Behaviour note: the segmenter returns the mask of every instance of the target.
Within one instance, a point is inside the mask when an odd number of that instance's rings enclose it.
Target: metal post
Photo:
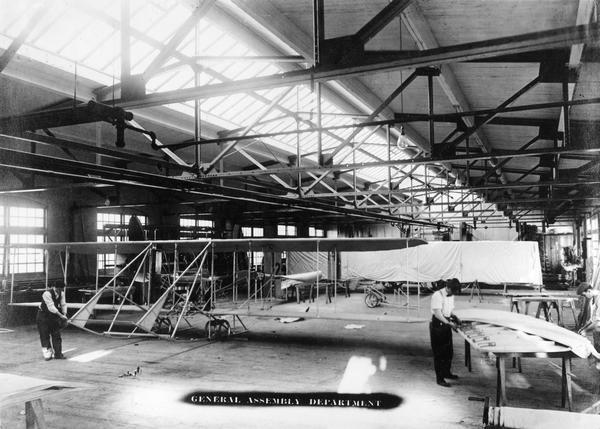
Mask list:
[[[324,0],[313,0],[313,47],[314,65],[316,66],[320,64],[321,58],[321,45],[324,39]]]
[[[274,260],[275,256],[275,252],[273,250],[271,253],[271,270],[270,283],[269,292],[268,296],[270,300],[273,298],[273,291],[275,286],[274,283],[275,282],[274,278],[275,264]]]
[[[48,282],[49,280],[49,252],[46,248],[44,251],[45,261],[45,289],[48,290],[49,288]]]
[[[317,318],[319,314],[319,242],[320,242],[317,238],[316,244],[316,248],[317,252],[316,253],[316,267],[317,271],[316,282],[316,298]]]
[[[570,136],[569,121],[569,108],[568,104],[569,98],[569,90],[568,86],[569,82],[569,70],[567,65],[566,68],[563,79],[562,84],[562,90],[563,100],[565,103],[563,106],[563,122],[564,134],[563,146],[569,148],[571,140]]]
[[[428,107],[429,115],[433,115],[434,111],[433,98],[433,77],[430,73],[427,77],[428,77],[428,99],[429,103]],[[434,133],[434,126],[435,122],[430,119],[429,122],[430,146],[432,152],[435,144]]]
[[[114,304],[116,296],[115,294],[115,290],[117,283],[116,279],[117,279],[118,274],[117,263],[117,255],[118,257],[117,250],[117,245],[115,242],[114,251],[114,257],[113,272],[113,276],[112,280],[114,281],[113,287],[112,302]],[[110,284],[110,283],[111,282],[107,283]]]
[[[195,141],[200,141],[201,137],[201,104],[200,99],[196,98],[194,101],[194,131]],[[195,152],[196,174],[200,176],[201,170],[201,152],[200,145],[195,145]],[[195,35],[195,56],[199,55],[198,48],[198,31],[199,31],[197,23],[194,27]],[[196,87],[199,86],[199,75],[197,67],[193,67],[194,77],[194,83]]]
[[[122,0],[121,3],[121,75],[122,91],[123,89],[123,83],[131,76],[130,57],[130,0]]]
[[[99,265],[96,257],[96,267],[95,284],[95,290],[97,294],[99,287]]]
[[[296,167],[300,168],[301,164],[301,154],[300,137],[300,133],[296,133]],[[300,171],[298,171],[297,176],[297,182],[298,196],[302,196],[303,191],[302,190],[302,175]],[[299,108],[299,94],[298,96],[299,87],[297,87],[297,108]],[[296,130],[299,131],[299,120],[296,116]]]
[[[333,272],[334,278],[334,313],[336,309],[337,291],[337,249],[335,246],[333,250],[334,262]]]
[[[215,279],[214,268],[215,262],[214,243],[211,243],[211,281],[210,285],[211,289],[211,307],[215,308],[216,304],[215,302],[216,300]]]
[[[237,301],[238,288],[237,285],[237,253],[234,249],[233,256],[233,265],[232,270],[233,268],[232,279],[233,283],[232,284],[232,298],[234,303],[238,302]]]
[[[392,167],[388,165],[388,200],[391,205],[392,202]],[[387,149],[388,161],[391,161],[391,134],[390,125],[388,125],[386,129],[387,145]],[[390,213],[391,213],[391,208],[389,209]]]
[[[252,249],[252,244],[249,240],[248,246],[249,246],[248,252],[248,256],[247,277],[247,300],[248,304],[250,303],[251,293],[251,271]]]
[[[70,255],[69,246],[66,246],[65,253],[65,259],[64,274],[63,272],[64,278],[64,287],[65,301],[67,298],[68,274],[68,270]]]

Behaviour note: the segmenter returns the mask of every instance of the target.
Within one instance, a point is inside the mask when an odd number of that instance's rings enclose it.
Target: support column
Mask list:
[[[496,356],[497,376],[497,385],[496,406],[505,406],[507,402],[506,395],[506,390],[505,386],[506,382],[505,365],[505,358],[502,356]]]
[[[562,359],[562,374],[561,405],[564,409],[566,405],[569,411],[572,411],[572,394],[571,371],[571,358],[563,356]]]

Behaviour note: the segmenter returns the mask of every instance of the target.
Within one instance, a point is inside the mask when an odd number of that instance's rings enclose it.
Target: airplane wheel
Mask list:
[[[369,293],[368,292],[365,296],[365,303],[367,307],[372,308],[377,307],[380,303],[378,298],[375,294]]]
[[[169,333],[173,332],[172,331],[172,325],[171,320],[167,317],[158,317],[156,321],[154,326],[154,330],[158,332],[166,330]]]
[[[205,330],[207,337],[209,341],[221,340],[225,340],[231,334],[230,325],[227,320],[219,319],[215,319],[207,322],[205,326]]]

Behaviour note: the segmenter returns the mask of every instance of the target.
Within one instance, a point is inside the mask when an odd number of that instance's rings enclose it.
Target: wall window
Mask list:
[[[128,241],[127,235],[129,222],[132,215],[130,214],[103,212],[97,212],[97,242],[109,242]],[[100,254],[97,255],[98,269],[112,268],[115,264],[115,254],[114,253]],[[143,226],[147,225],[147,217],[142,215],[136,215]]]
[[[179,239],[186,239],[209,238],[213,236],[214,232],[214,222],[211,220],[204,219],[186,216],[179,219],[180,230]]]
[[[41,208],[21,207],[9,207],[9,227],[34,227],[43,228],[45,223],[45,210]]]
[[[313,226],[309,227],[309,237],[325,237],[325,233],[324,229],[312,227]]]
[[[6,247],[15,244],[39,244],[45,242],[46,232],[46,210],[42,208],[19,206],[0,206],[0,274],[7,275],[11,273],[17,274],[38,273],[44,273],[44,253],[42,249],[26,248],[12,248],[8,252]]]
[[[261,271],[263,267],[264,252],[247,252],[248,257],[250,266],[254,269],[260,268]],[[264,228],[260,227],[242,227],[242,234],[244,238],[260,238],[264,237]]]
[[[12,248],[10,256],[11,262],[10,268],[12,273],[18,274],[27,273],[35,273],[44,272],[44,254],[42,249],[28,248],[22,248]],[[10,234],[9,237],[10,244],[39,244],[44,242],[44,235],[32,234]]]
[[[596,214],[591,216],[588,228],[588,235],[590,238],[588,249],[588,254],[595,258],[595,262],[597,262],[597,259],[600,258],[600,232],[599,223],[600,215]]]
[[[242,231],[243,237],[264,237],[264,228],[260,227],[242,227]]]
[[[250,264],[252,268],[259,268],[262,270],[263,263],[264,257],[264,253],[262,252],[249,252],[250,260]]]
[[[297,236],[297,231],[296,226],[292,225],[288,225],[287,224],[283,225],[278,225],[277,228],[277,232],[278,236],[290,237],[294,237]]]
[[[0,234],[0,243],[2,243],[2,245],[0,245],[0,274],[4,273],[5,259],[5,248],[3,244],[5,243],[5,236],[4,234]]]

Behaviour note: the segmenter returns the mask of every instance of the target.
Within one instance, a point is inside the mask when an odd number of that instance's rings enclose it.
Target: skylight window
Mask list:
[[[120,83],[121,65],[121,3],[111,0],[54,1],[52,8],[38,21],[17,55],[35,60],[47,67],[53,67],[92,81],[100,88]],[[258,49],[234,31],[225,30],[209,13],[198,21],[196,27],[189,32],[160,70],[152,76],[147,76],[146,89],[148,93],[175,90],[200,85],[213,84],[279,73],[285,70],[280,64],[261,61],[236,61],[225,57],[264,55],[264,48]],[[312,128],[317,125],[315,92],[309,85],[301,85],[296,88],[280,88],[260,90],[203,99],[200,103],[202,121],[223,129],[241,129],[259,119],[259,123],[249,133],[264,133]],[[130,61],[132,74],[143,74],[191,14],[190,2],[170,0],[130,0]],[[355,131],[349,128],[321,132],[322,149],[326,154],[336,151],[334,163],[351,162],[362,163],[388,159],[388,143],[384,133],[370,128],[361,129],[346,148],[336,149]],[[0,18],[0,48],[6,49],[28,23],[32,13],[32,1],[14,1],[3,8]],[[295,155],[299,140],[303,157],[316,161],[318,132],[263,138],[263,142]],[[330,127],[353,124],[356,120],[346,111],[339,108],[324,96],[321,101],[322,127]],[[372,182],[388,181],[388,167],[358,170],[359,177]],[[194,114],[193,100],[165,106],[192,118]],[[287,95],[268,114],[261,118],[267,106],[277,97],[287,91]],[[394,159],[408,159],[407,152],[392,145],[391,154]],[[408,166],[391,168],[392,176],[399,180],[402,176],[398,169],[409,171]],[[445,177],[434,179],[430,173],[427,180],[435,186],[445,184]],[[329,86],[347,96],[334,81]],[[418,168],[415,174],[424,177],[424,168]],[[408,186],[411,180],[405,180],[401,187]],[[358,149],[352,154],[352,145]],[[199,65],[195,72],[193,63]]]

